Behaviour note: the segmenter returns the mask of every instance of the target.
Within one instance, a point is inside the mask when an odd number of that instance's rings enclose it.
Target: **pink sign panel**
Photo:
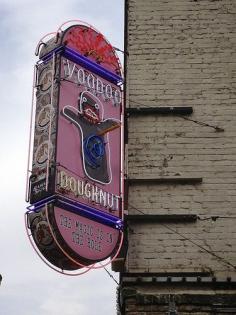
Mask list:
[[[41,39],[36,50],[39,56],[35,74],[36,100],[34,137],[32,157],[32,171],[28,171],[28,186],[26,192],[26,198],[31,204],[28,208],[31,234],[40,253],[53,265],[61,269],[71,270],[84,265],[89,265],[115,255],[121,246],[122,239],[123,217],[122,151],[123,143],[123,115],[121,66],[113,46],[98,31],[87,25],[73,25],[62,31],[63,24],[56,36],[44,43]],[[42,244],[41,239],[45,241],[45,234],[53,239],[51,244]],[[76,259],[79,265],[74,264]]]
[[[94,261],[98,261],[106,258],[107,257],[111,256],[118,242],[120,233],[118,230],[105,225],[94,221],[79,215],[62,209],[54,206],[54,213],[56,221],[57,226],[61,235],[66,243],[73,251],[84,259]]]
[[[122,100],[120,87],[91,72],[83,67],[63,57],[62,56],[61,69],[61,79],[59,103],[59,109],[56,162],[58,166],[57,169],[56,192],[68,197],[79,202],[102,211],[111,213],[116,216],[120,217],[121,205],[121,104]]]

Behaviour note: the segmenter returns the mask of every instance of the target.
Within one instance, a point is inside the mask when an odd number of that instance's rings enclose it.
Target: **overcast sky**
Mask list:
[[[32,84],[33,66],[37,59],[34,55],[35,48],[40,38],[47,33],[55,31],[65,20],[78,19],[85,21],[101,31],[114,46],[123,49],[123,0],[49,0],[45,1],[23,0],[0,0],[0,59],[1,63],[0,80],[1,101],[0,136],[1,149],[0,158],[0,212],[0,273],[4,277],[0,289],[0,315],[85,315],[116,314],[116,284],[107,274],[104,270],[91,271],[84,275],[76,277],[63,276],[51,270],[40,260],[33,250],[26,236],[24,225],[24,213],[27,205],[24,200],[30,113]],[[113,274],[117,280],[118,274]]]

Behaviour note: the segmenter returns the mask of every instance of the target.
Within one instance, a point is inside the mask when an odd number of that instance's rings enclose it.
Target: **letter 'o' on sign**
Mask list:
[[[102,34],[89,25],[81,22],[51,34],[51,38],[40,40],[35,53],[39,59],[34,70],[34,89],[32,107],[35,117],[31,117],[31,121],[35,123],[33,128],[29,147],[33,150],[29,152],[27,180],[26,199],[30,204],[27,208],[26,217],[27,232],[31,243],[39,255],[47,265],[57,271],[67,274],[83,273],[93,268],[99,268],[95,263],[107,264],[116,258],[121,247],[123,236],[123,127],[123,119],[122,72],[119,60],[113,47]]]

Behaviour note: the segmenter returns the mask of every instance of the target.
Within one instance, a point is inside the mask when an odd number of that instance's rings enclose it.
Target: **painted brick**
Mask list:
[[[236,117],[236,2],[232,0],[213,1],[209,0],[162,0],[128,0],[127,47],[127,89],[126,93],[127,107],[184,106],[193,106],[193,115],[186,117],[149,115],[145,116],[128,116],[127,174],[128,178],[183,177],[202,177],[202,183],[194,185],[163,184],[153,185],[130,185],[128,194],[129,214],[141,214],[140,211],[147,214],[196,214],[202,219],[194,223],[169,223],[131,224],[128,236],[129,246],[126,264],[126,272],[195,272],[208,271],[215,276],[226,277],[235,275],[236,255]],[[224,128],[224,132],[218,132],[214,127]],[[214,222],[210,216],[220,216]]]

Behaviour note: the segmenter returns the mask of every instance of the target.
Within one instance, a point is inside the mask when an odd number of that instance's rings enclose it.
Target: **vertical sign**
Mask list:
[[[31,204],[28,208],[28,223],[35,244],[38,249],[48,261],[59,268],[71,270],[84,265],[89,265],[115,255],[121,239],[122,231],[122,123],[122,116],[123,110],[121,86],[122,82],[120,65],[113,48],[98,31],[85,25],[75,25],[59,33],[53,38],[45,43],[40,42],[39,53],[40,60],[36,68],[36,101],[32,172],[29,181],[29,200]],[[51,242],[40,242],[42,234],[49,235],[48,239],[52,240],[54,250],[50,251]]]

